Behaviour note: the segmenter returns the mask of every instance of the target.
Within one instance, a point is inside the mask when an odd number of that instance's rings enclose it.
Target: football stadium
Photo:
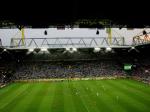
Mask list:
[[[18,1],[15,4],[15,0],[9,1],[5,0],[1,1],[0,14],[0,112],[150,112],[150,26],[149,3],[146,1],[128,1],[103,0],[98,2],[94,1],[71,0],[66,3],[63,1],[65,0],[52,2],[52,1],[35,0],[32,5],[32,0]]]
[[[149,51],[150,47],[149,40],[149,29],[129,29],[125,28],[121,29],[117,28],[87,29],[73,28],[75,29],[65,28],[59,28],[40,29],[28,28],[23,28],[19,29],[15,28],[0,29],[0,33],[1,37],[0,42],[0,87],[0,112],[134,112],[150,112],[150,69]],[[93,36],[89,36],[92,32]],[[130,40],[126,39],[130,37]]]

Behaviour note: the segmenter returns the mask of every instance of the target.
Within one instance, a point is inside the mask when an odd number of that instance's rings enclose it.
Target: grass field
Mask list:
[[[99,80],[77,81],[73,81],[67,82],[69,81],[59,82],[47,82],[19,83],[15,83],[11,84],[8,86],[1,89],[0,90],[0,112],[150,112],[150,86],[147,85],[136,81],[124,79],[118,79],[114,80]]]

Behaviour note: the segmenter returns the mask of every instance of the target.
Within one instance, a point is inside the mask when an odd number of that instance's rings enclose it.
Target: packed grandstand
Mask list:
[[[50,56],[55,54],[40,54],[38,57],[38,54],[32,53],[28,55],[25,54],[27,53],[19,52],[12,53],[4,52],[1,53],[1,57],[0,72],[1,72],[0,79],[1,84],[17,80],[46,79],[53,79],[57,78],[62,79],[71,78],[69,79],[78,78],[84,78],[105,77],[133,77],[136,79],[141,80],[145,82],[149,82],[150,81],[150,77],[149,73],[150,71],[149,66],[148,56],[147,56],[143,58],[145,55],[141,55],[141,53],[129,52],[125,50],[120,50],[116,49],[114,53],[104,53],[106,54],[99,53],[99,54],[91,52],[87,54],[87,52],[78,54],[72,53],[67,58],[68,54],[67,53],[65,54],[61,54],[61,56],[56,55],[56,53],[54,57]],[[131,70],[125,70],[124,68],[125,64],[129,64],[132,66]],[[58,57],[62,57],[60,58],[58,60]],[[143,54],[145,53],[141,51],[142,53]]]

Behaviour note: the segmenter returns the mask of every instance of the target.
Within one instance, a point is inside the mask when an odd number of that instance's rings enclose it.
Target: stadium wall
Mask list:
[[[60,37],[107,37],[108,35],[106,31],[106,29],[98,29],[99,31],[99,35],[96,34],[97,29],[81,28],[76,28],[70,29],[72,28],[66,28],[62,30],[58,30],[57,28],[39,29],[25,28],[24,33],[25,31],[25,38],[43,38]],[[132,37],[138,34],[141,34],[143,30],[144,29],[135,29],[129,30],[125,28],[120,29],[118,28],[112,28],[112,36],[117,37],[125,37],[125,43],[129,45],[132,44]],[[21,31],[18,29],[0,29],[0,34],[2,41],[3,45],[5,46],[9,46],[10,44],[11,38],[21,38]],[[47,31],[47,35],[44,34],[45,29]],[[147,32],[150,32],[150,29],[146,29]]]

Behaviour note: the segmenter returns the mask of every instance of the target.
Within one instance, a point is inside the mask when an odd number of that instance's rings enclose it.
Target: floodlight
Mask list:
[[[77,52],[77,48],[66,48],[66,52],[68,52],[72,53]]]
[[[6,49],[2,50],[5,52],[8,50]]]
[[[35,50],[32,48],[31,48],[27,51],[32,52]]]
[[[48,51],[47,48],[41,48],[41,51],[46,52]]]
[[[98,52],[102,49],[99,48],[94,48],[94,52]]]
[[[111,51],[113,49],[111,47],[107,47],[106,50],[107,51]]]
[[[70,51],[70,48],[66,48],[66,51]]]
[[[34,48],[29,48],[27,54],[26,52],[27,55],[33,53],[34,53]]]
[[[75,52],[77,51],[77,48],[72,48],[72,51]]]
[[[131,47],[131,49],[135,49],[135,47]]]

